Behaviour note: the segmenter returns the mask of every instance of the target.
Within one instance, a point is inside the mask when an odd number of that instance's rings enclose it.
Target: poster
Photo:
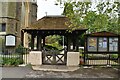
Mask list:
[[[107,38],[104,37],[102,38],[103,37],[99,38],[98,42],[99,40],[98,44],[99,42],[98,51],[107,51]]]
[[[114,52],[114,51],[118,51],[118,38],[109,38],[109,51]]]
[[[89,37],[88,40],[88,51],[97,51],[97,38],[95,37]]]
[[[15,36],[11,35],[7,35],[6,38],[6,43],[5,41],[6,46],[15,46]]]
[[[103,48],[107,48],[107,42],[103,42]]]

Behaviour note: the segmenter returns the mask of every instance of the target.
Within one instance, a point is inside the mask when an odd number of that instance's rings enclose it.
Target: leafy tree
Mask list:
[[[62,36],[57,35],[53,35],[51,36],[47,36],[46,39],[46,44],[50,46],[55,47],[58,49],[62,49],[62,43],[61,45],[62,40]]]
[[[80,27],[83,28],[87,28],[89,29],[88,32],[104,31],[109,31],[114,32],[120,34],[120,18],[119,20],[120,12],[119,14],[120,10],[119,12],[120,7],[120,3],[118,2],[108,2],[106,1],[97,3],[95,8],[93,11],[92,6],[92,2],[83,2],[70,0],[68,1],[64,1],[64,8],[63,15],[67,16],[70,20],[72,24],[70,25],[69,26],[70,30],[73,30],[79,27],[80,29]],[[60,1],[62,0],[58,0]]]

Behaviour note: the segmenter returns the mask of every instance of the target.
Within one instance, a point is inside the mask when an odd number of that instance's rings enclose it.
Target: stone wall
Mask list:
[[[0,2],[0,24],[2,23],[6,23],[6,34],[13,34],[17,36],[16,39],[17,39],[16,42],[17,44],[16,45],[17,47],[20,43],[21,45],[21,32],[22,28],[29,27],[31,24],[32,23],[36,21],[37,19],[37,4],[33,3],[36,5],[33,5],[30,1],[29,4],[29,10],[30,8],[29,14],[26,13],[26,4],[23,2],[24,3],[20,2]],[[29,15],[28,20],[29,20],[28,23],[29,26],[27,26],[25,25],[26,21],[26,15],[28,15]],[[26,38],[25,42],[26,41],[28,44],[28,38]],[[4,33],[2,32],[0,32],[0,33]],[[27,37],[28,37],[29,36],[24,36]]]

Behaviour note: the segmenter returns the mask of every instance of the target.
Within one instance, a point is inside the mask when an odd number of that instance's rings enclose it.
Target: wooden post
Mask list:
[[[76,51],[80,50],[79,49],[79,44],[78,35],[76,38]]]
[[[118,66],[119,66],[118,68],[118,74],[120,74],[120,36],[118,37]],[[118,76],[120,76],[118,75]]]
[[[45,45],[45,35],[43,38],[43,48]]]
[[[67,47],[68,51],[72,50],[70,49],[71,45],[71,39],[69,35],[67,37]]]
[[[31,50],[34,50],[34,37],[35,37],[32,33],[31,38]]]
[[[88,47],[87,42],[88,36],[85,36],[84,49],[84,54],[83,52],[84,56],[84,65],[86,65],[86,60],[87,48],[88,48],[87,45]]]
[[[25,32],[21,31],[21,45],[24,46],[24,33]]]
[[[37,35],[37,50],[41,51],[42,49],[41,38],[41,36]]]
[[[76,44],[76,39],[74,35],[73,36],[72,40],[73,46],[73,50],[77,49],[75,48]]]

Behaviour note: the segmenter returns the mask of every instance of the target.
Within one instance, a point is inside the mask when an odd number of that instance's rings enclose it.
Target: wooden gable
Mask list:
[[[120,36],[117,34],[105,31],[101,31],[103,32],[97,32],[89,34],[86,34],[86,36],[95,36],[98,37],[96,36],[100,37],[98,36],[103,37],[113,36],[111,37]]]

